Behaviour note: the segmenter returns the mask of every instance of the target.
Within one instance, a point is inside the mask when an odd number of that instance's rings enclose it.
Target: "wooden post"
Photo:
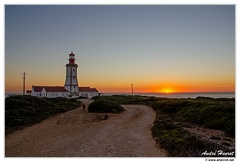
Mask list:
[[[132,96],[133,94],[133,84],[131,84]]]
[[[25,95],[25,76],[26,76],[25,72],[21,75],[23,75],[23,95]]]

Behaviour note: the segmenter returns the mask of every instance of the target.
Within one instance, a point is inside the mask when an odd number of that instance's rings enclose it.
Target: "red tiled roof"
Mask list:
[[[57,87],[59,86],[54,87],[50,87],[46,86],[47,87],[44,87],[47,93],[48,92],[68,92],[68,90],[67,90],[63,87]]]
[[[64,88],[65,87],[52,86],[33,86],[34,92],[41,92],[44,87],[46,91],[47,92],[67,92],[69,91]],[[79,92],[95,92],[99,93],[98,92],[96,88],[84,87],[79,87]]]
[[[44,86],[32,86],[35,93],[36,92],[41,92]]]
[[[37,92],[41,92],[44,87],[46,91],[47,92],[68,92],[68,89],[67,91],[64,87],[52,86],[33,86],[34,91]]]
[[[84,87],[79,87],[79,92],[97,92],[97,93],[99,92],[95,89],[97,88]]]

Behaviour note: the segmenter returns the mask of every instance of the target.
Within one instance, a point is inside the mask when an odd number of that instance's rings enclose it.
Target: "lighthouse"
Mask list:
[[[76,64],[75,63],[75,55],[72,51],[69,55],[68,64],[66,64],[66,78],[64,87],[62,86],[32,86],[31,94],[32,96],[43,97],[53,98],[58,97],[72,97],[74,98],[80,96],[88,98],[91,98],[95,96],[99,96],[99,94],[100,94],[96,88],[84,87],[78,87],[77,74],[77,69],[78,65]]]
[[[75,63],[75,55],[72,51],[69,55],[69,62],[70,63],[66,64],[66,77],[65,84],[64,88],[69,91],[70,95],[73,97],[79,96],[79,90],[77,78],[77,69],[78,65],[76,64]]]

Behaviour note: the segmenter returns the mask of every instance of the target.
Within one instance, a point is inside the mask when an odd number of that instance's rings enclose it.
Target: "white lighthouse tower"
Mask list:
[[[65,84],[64,88],[69,91],[71,96],[74,97],[79,96],[79,90],[77,78],[77,69],[78,65],[76,64],[75,63],[75,53],[74,55],[72,51],[70,55],[69,53],[69,62],[70,63],[66,64],[66,77]]]

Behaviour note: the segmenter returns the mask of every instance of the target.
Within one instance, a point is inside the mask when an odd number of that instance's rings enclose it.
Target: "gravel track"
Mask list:
[[[38,124],[23,129],[6,136],[5,141],[5,156],[8,157],[159,157],[166,156],[166,151],[155,146],[155,142],[151,134],[150,129],[155,118],[155,112],[149,107],[141,105],[122,105],[127,110],[120,114],[109,114],[109,120],[100,120],[100,116],[105,114],[88,113],[87,110],[77,109],[51,117]]]

